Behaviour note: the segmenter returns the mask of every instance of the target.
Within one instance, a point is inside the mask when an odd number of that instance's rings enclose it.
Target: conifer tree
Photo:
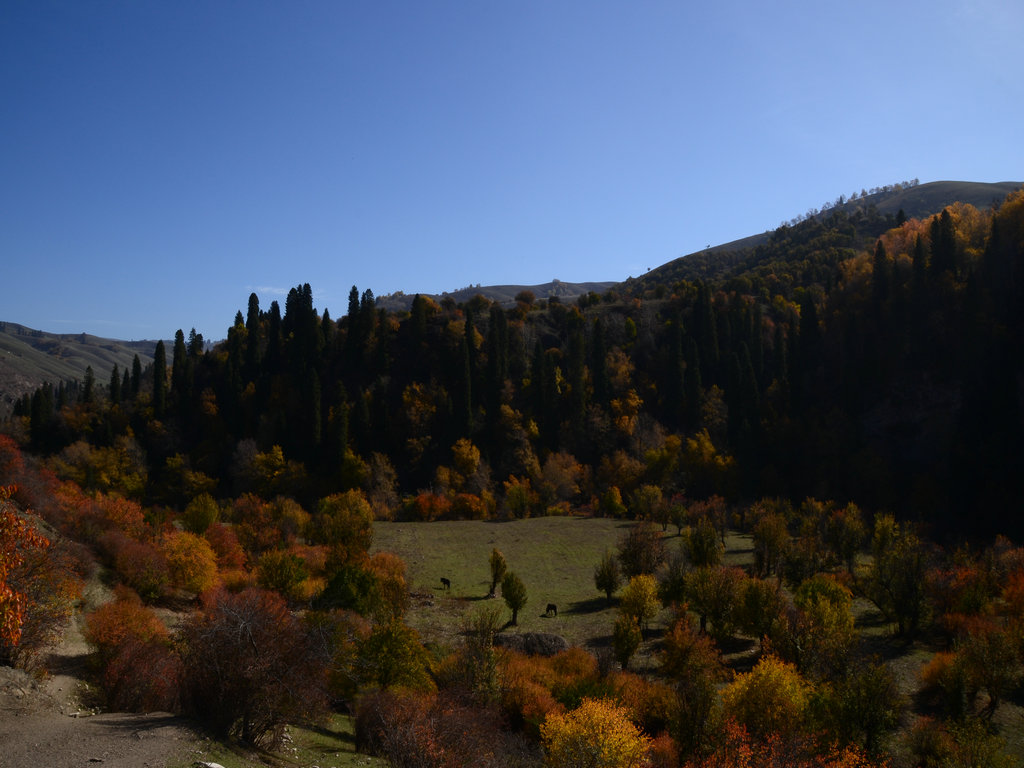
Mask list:
[[[84,379],[81,401],[87,404],[93,402],[95,394],[95,375],[90,364],[86,369]]]
[[[158,419],[163,417],[166,411],[167,391],[166,351],[163,341],[159,340],[156,345],[154,354],[153,373],[153,400],[154,414]]]
[[[121,401],[121,376],[116,362],[111,370],[108,395],[111,403],[116,405]]]
[[[177,329],[175,336],[172,357],[171,380],[171,392],[180,401],[183,396],[185,385],[187,359],[187,349],[185,343],[185,338],[182,329]]]
[[[140,392],[142,369],[141,362],[138,354],[135,354],[133,358],[131,374],[131,391],[133,398]]]
[[[601,318],[596,318],[593,324],[591,344],[590,366],[593,385],[593,400],[599,406],[606,408],[610,400],[610,383],[607,370],[607,363],[606,359],[607,351],[604,333],[604,328]]]

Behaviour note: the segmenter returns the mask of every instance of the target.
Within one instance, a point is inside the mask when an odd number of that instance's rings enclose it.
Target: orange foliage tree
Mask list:
[[[86,617],[85,638],[97,648],[102,666],[101,683],[107,695],[108,704],[116,708],[136,711],[173,710],[177,705],[177,684],[179,677],[179,659],[172,649],[168,630],[155,614],[143,605],[138,596],[127,587],[117,587],[115,600],[104,604]]]

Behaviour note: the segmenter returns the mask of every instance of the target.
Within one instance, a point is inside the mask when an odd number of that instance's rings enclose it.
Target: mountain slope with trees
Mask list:
[[[122,371],[131,368],[134,358],[137,354],[142,365],[148,365],[152,360],[154,341],[122,341],[97,337],[86,334],[54,334],[28,328],[13,322],[0,322],[0,414],[8,412],[14,401],[49,381],[55,386],[60,382],[83,381],[90,366],[96,372],[109,372],[112,365],[117,364]]]
[[[1018,532],[1000,513],[1020,492],[1022,437],[1018,384],[1021,335],[1021,198],[1018,192],[996,210],[955,203],[927,220],[884,215],[873,206],[851,212],[838,208],[780,228],[753,250],[687,259],[603,294],[589,293],[570,305],[524,293],[510,309],[479,296],[462,303],[416,296],[409,312],[390,312],[353,286],[346,316],[336,320],[315,310],[310,285],[296,286],[284,304],[263,308],[255,293],[214,350],[180,332],[169,350],[160,342],[142,382],[125,381],[68,399],[42,390],[18,403],[23,433],[34,450],[60,455],[76,444],[138,456],[141,499],[186,504],[178,479],[183,467],[204,477],[217,493],[287,493],[306,500],[355,486],[378,494],[393,516],[520,514],[580,505],[599,506],[617,493],[628,503],[643,485],[657,484],[665,495],[802,498],[810,495],[845,500],[928,522],[941,531]],[[81,447],[73,460],[88,465],[91,454]]]

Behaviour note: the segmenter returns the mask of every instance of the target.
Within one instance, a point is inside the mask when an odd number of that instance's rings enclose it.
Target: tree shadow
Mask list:
[[[355,746],[355,734],[339,730],[333,730],[324,726],[313,723],[308,723],[303,726],[306,730],[328,738],[331,738]],[[335,751],[333,747],[324,747],[321,751],[325,754],[333,753]]]
[[[572,602],[562,613],[567,614],[590,614],[600,612],[614,605],[602,597],[585,600],[577,601]]]

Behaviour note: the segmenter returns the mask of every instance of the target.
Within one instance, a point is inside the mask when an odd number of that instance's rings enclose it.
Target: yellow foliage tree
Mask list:
[[[630,768],[645,764],[651,741],[629,720],[626,710],[606,700],[583,699],[579,707],[567,713],[551,713],[541,727],[541,737],[545,750],[547,765],[553,768]]]
[[[802,722],[811,692],[811,687],[794,666],[774,656],[766,656],[748,673],[741,675],[721,692],[724,714],[732,717],[754,735],[761,738],[776,734],[783,738],[792,735]]]
[[[214,550],[204,538],[195,534],[183,531],[176,531],[165,536],[161,547],[166,558],[172,581],[177,586],[189,592],[200,594],[217,585],[218,572]]]
[[[632,578],[621,594],[620,603],[620,612],[633,618],[641,628],[646,629],[651,621],[658,613],[661,608],[661,604],[658,595],[658,588],[656,579],[651,574],[641,574]]]

